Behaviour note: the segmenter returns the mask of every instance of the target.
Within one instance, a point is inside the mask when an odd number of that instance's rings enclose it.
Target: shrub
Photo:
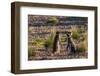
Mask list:
[[[31,47],[29,47],[28,50],[28,56],[34,56],[35,54],[35,49]]]
[[[86,52],[88,48],[87,47],[88,45],[86,40],[84,41],[79,43],[77,47],[78,52]]]
[[[78,40],[80,38],[80,34],[77,32],[73,32],[72,34],[72,38]]]
[[[47,48],[52,48],[53,46],[54,37],[53,34],[45,41],[44,46]]]
[[[55,17],[50,17],[52,18],[48,19],[47,24],[56,25],[58,23],[58,19]]]
[[[38,47],[42,47],[44,43],[44,39],[38,38],[36,40],[35,38],[32,42],[32,44]]]

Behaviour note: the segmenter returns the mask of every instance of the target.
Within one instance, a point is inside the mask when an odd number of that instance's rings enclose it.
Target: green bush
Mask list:
[[[28,50],[28,56],[34,56],[35,54],[35,49],[31,47],[29,47]]]
[[[56,17],[52,17],[48,19],[47,23],[52,25],[56,25],[58,23],[58,19]]]
[[[44,46],[47,48],[53,48],[54,36],[53,34],[45,41]]]
[[[34,39],[32,42],[32,44],[38,47],[42,47],[45,41],[43,40],[45,39],[36,38],[38,39]]]
[[[49,40],[46,40],[44,45],[46,46],[44,47],[52,48],[53,46],[53,41],[51,39],[47,39]]]
[[[72,38],[78,40],[80,38],[80,34],[77,32],[73,32],[72,34]]]

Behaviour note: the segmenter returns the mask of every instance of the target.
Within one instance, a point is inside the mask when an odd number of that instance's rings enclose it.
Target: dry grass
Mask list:
[[[62,53],[61,51],[60,54],[59,54],[52,56],[51,57],[51,52],[49,51],[52,51],[52,37],[48,37],[48,38],[44,40],[42,39],[43,40],[39,39],[33,39],[36,41],[32,41],[32,45],[28,45],[33,47],[29,47],[28,51],[29,53],[28,52],[29,56],[29,60],[39,60],[43,59],[41,60],[50,59],[67,59],[71,58],[69,59],[74,58],[84,58],[88,57],[84,55],[86,54],[87,55],[88,48],[87,50],[88,46],[87,36],[88,37],[87,31],[84,27],[80,28],[75,25],[76,26],[72,25],[70,29],[66,29],[67,31],[72,32],[72,38],[74,42],[76,47],[76,51],[80,53],[76,55],[76,57],[73,56],[75,55],[67,55],[67,51],[66,49],[65,51],[66,47],[61,48]],[[65,46],[67,45],[64,43],[66,43],[66,36],[63,34],[61,38],[61,43],[64,44],[65,44],[64,47]],[[41,48],[41,47],[45,49],[42,49],[42,51],[38,50],[37,49],[37,48]],[[32,32],[32,31],[33,30],[29,31]],[[35,49],[33,48],[35,47]],[[51,31],[52,33],[52,30]],[[34,47],[33,46],[34,44]]]

